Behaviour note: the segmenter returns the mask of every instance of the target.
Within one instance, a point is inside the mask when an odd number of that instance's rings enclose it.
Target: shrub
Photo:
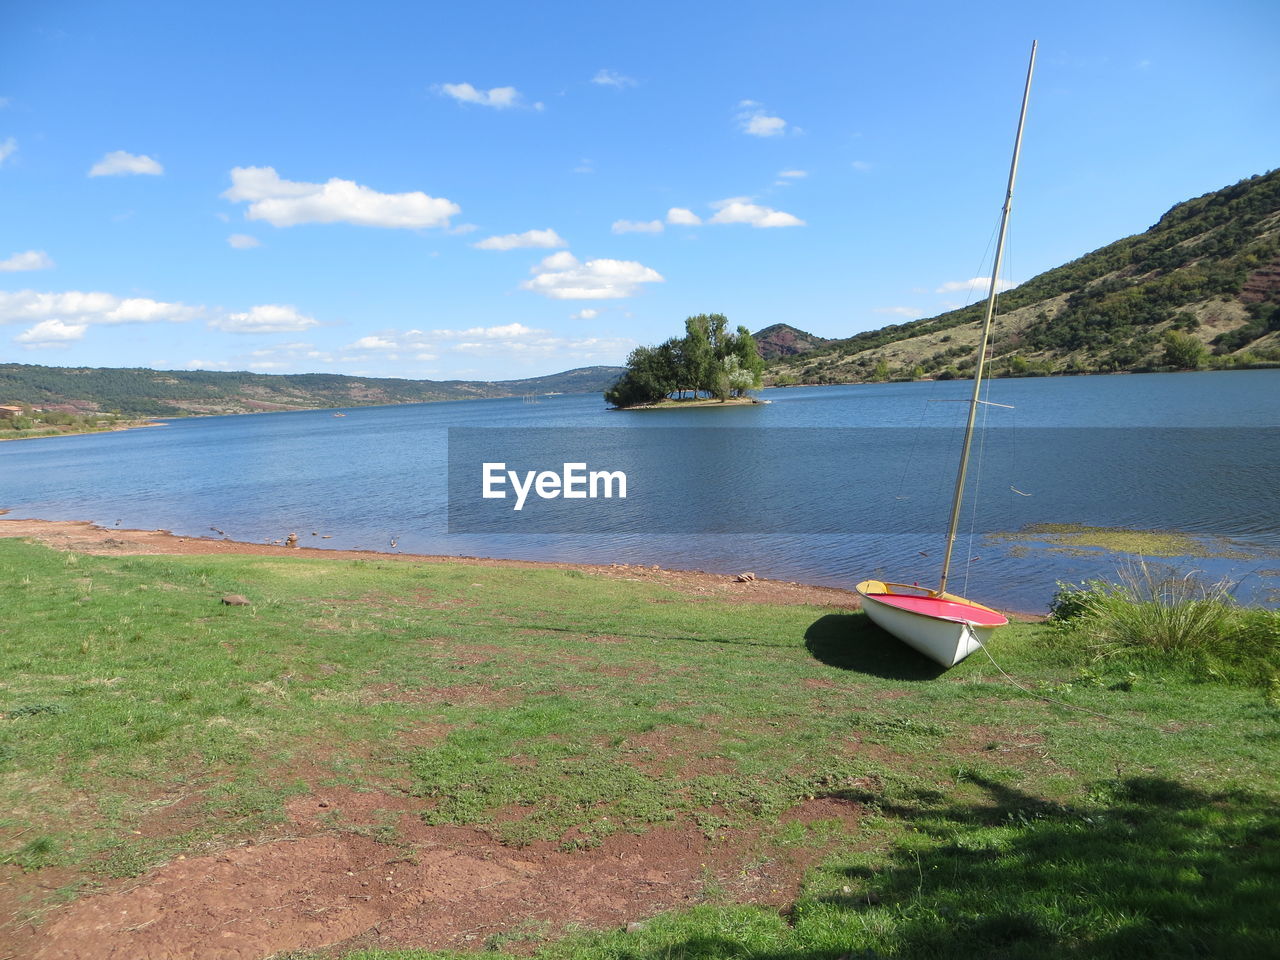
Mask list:
[[[1227,581],[1207,585],[1192,574],[1180,575],[1169,569],[1140,560],[1120,570],[1117,584],[1093,580],[1077,587],[1062,584],[1050,605],[1050,616],[1068,634],[1084,641],[1084,647],[1097,659],[1130,656],[1155,658],[1186,670],[1197,678],[1266,684],[1280,674],[1280,612],[1238,607]]]

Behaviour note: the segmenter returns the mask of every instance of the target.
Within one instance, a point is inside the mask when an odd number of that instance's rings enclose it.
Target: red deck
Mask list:
[[[955,601],[933,597],[892,594],[873,594],[874,599],[894,607],[934,618],[963,621],[985,626],[1002,626],[1008,622],[1005,617],[993,611]]]

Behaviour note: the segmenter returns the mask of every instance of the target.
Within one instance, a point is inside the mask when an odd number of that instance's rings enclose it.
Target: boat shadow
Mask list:
[[[926,681],[935,679],[944,673],[945,669],[894,638],[880,628],[864,612],[824,615],[808,627],[805,633],[805,647],[817,661],[832,667],[887,679],[905,681]]]

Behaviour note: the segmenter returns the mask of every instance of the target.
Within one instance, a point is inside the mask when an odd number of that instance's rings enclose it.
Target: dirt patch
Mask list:
[[[449,724],[439,723],[416,724],[409,728],[400,730],[397,734],[398,744],[407,748],[418,749],[437,746],[445,740],[453,728]]]
[[[920,759],[918,755],[905,754],[894,750],[882,744],[866,739],[860,735],[854,735],[843,742],[842,749],[844,756],[889,768],[907,770],[919,763]]]
[[[430,704],[443,706],[464,705],[486,705],[509,701],[511,697],[510,691],[500,690],[481,684],[466,684],[432,687],[406,688],[398,684],[386,683],[364,687],[359,694],[359,699],[366,704],[389,703]]]
[[[845,689],[847,685],[828,678],[806,678],[803,682],[804,686],[809,689]]]
[[[470,828],[425,826],[418,815],[422,800],[334,787],[291,801],[287,809],[295,836],[260,844],[246,843],[216,854],[174,861],[142,878],[84,898],[51,914],[20,956],[34,960],[70,960],[90,956],[106,960],[240,960],[327,946],[440,949],[481,947],[490,936],[534,927],[549,938],[574,925],[605,929],[727,893],[737,902],[782,905],[794,898],[803,871],[823,854],[817,847],[771,850],[754,835],[711,841],[691,825],[609,837],[596,849],[565,852],[548,843],[515,851]],[[834,800],[816,800],[789,813],[787,819],[844,821],[854,830],[860,809]],[[379,828],[395,839],[381,843],[372,831]]]
[[[652,776],[674,775],[683,781],[702,775],[730,774],[736,772],[736,762],[718,754],[720,736],[713,732],[685,726],[661,726],[652,730],[630,736],[619,749],[627,755],[632,766]]]
[[[967,754],[1019,765],[1030,763],[1057,765],[1048,755],[1045,735],[1026,729],[1012,729],[981,725],[976,725],[966,729],[964,741],[953,741],[953,746],[958,754]]]
[[[642,681],[649,679],[661,672],[659,666],[654,663],[642,663],[616,664],[599,664],[584,668],[589,672],[605,676],[617,678],[627,678]]]

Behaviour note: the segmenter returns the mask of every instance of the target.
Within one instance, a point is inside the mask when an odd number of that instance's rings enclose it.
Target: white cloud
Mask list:
[[[42,321],[13,339],[31,349],[67,346],[72,342],[82,339],[88,327],[86,323],[68,324],[57,318]]]
[[[232,234],[227,239],[228,244],[233,248],[242,250],[249,249],[260,246],[261,242],[256,238],[252,236],[244,234]]]
[[[384,337],[370,335],[359,339],[344,349],[370,349],[395,350],[400,349],[394,341]]]
[[[946,282],[936,289],[934,293],[944,293],[960,291],[974,291],[990,289],[991,277],[975,277],[968,280]],[[996,286],[998,292],[1013,288],[1014,284],[1006,280],[998,280]]]
[[[142,155],[132,155],[125,151],[114,151],[107,154],[91,168],[88,174],[89,177],[128,175],[161,175],[164,171],[163,165],[148,156]]]
[[[343,349],[377,351],[387,359],[410,353],[416,360],[427,361],[436,360],[443,353],[495,358],[500,357],[534,360],[556,357],[562,361],[619,362],[636,343],[628,338],[569,338],[558,336],[549,331],[514,322],[509,324],[465,329],[409,330],[385,330],[359,340]],[[367,359],[367,355],[340,358],[344,360]],[[460,376],[467,372],[455,370],[452,374]]]
[[[851,163],[852,168],[860,172],[869,172],[872,168],[872,164],[865,161],[858,160]]]
[[[880,314],[895,315],[913,319],[921,316],[923,312],[916,308],[904,306],[895,306],[891,307],[874,308],[873,312]]]
[[[300,313],[295,306],[267,304],[253,306],[245,313],[234,313],[211,320],[210,326],[227,332],[252,334],[263,333],[296,332],[318,325],[318,320]]]
[[[7,97],[0,97],[0,109],[4,109],[8,107],[11,103],[11,98]]]
[[[286,368],[289,364],[283,361],[257,361],[249,363],[250,369],[259,370],[273,370]]]
[[[247,219],[264,220],[278,227],[309,223],[345,222],[357,225],[391,228],[449,227],[449,218],[462,212],[458,205],[446,199],[432,197],[420,191],[396,194],[381,193],[352,181],[333,178],[323,184],[282,180],[272,167],[237,168],[231,171],[232,187],[222,195],[233,202],[248,201]]]
[[[12,137],[9,137],[3,141],[0,141],[0,167],[4,164],[6,160],[16,152],[18,148],[16,140]]]
[[[634,79],[620,74],[615,71],[607,69],[601,69],[596,73],[591,82],[595,84],[612,86],[618,88],[634,87],[638,83]]]
[[[0,272],[13,272],[51,269],[55,266],[54,262],[45,251],[31,250],[14,254],[7,259],[0,262]]]
[[[510,324],[462,329],[435,329],[428,331],[413,329],[402,331],[391,329],[364,336],[341,348],[350,351],[377,351],[401,353],[412,353],[416,351],[434,352],[450,341],[486,341],[519,339],[546,333],[516,322]]]
[[[520,248],[555,248],[568,246],[566,242],[552,228],[543,230],[532,229],[520,234],[512,234],[489,237],[471,245],[478,249],[503,251]]]
[[[644,221],[617,220],[612,225],[612,233],[621,234],[637,232],[646,233],[659,233],[663,231],[663,224],[660,220]]]
[[[580,161],[579,165],[573,168],[573,172],[583,174],[591,174],[595,172],[594,163],[590,158],[585,158]]]
[[[794,169],[780,171],[777,176],[782,178],[797,179],[808,177],[808,172],[804,170]]]
[[[581,263],[568,251],[549,256],[532,269],[533,279],[523,282],[522,288],[555,299],[615,299],[633,296],[639,291],[640,284],[664,282],[664,278],[656,271],[637,262],[608,259],[597,259]]]
[[[763,115],[755,115],[745,121],[744,132],[754,136],[763,137],[770,137],[784,134],[786,127],[786,122],[783,118]]]
[[[572,268],[578,264],[578,259],[570,252],[564,251],[548,256],[541,261],[541,266],[545,268],[559,270]]]
[[[184,365],[186,369],[193,370],[226,369],[231,366],[229,362],[197,359],[188,360]]]
[[[715,224],[731,224],[744,223],[756,228],[803,226],[805,222],[791,214],[753,203],[749,197],[738,197],[719,201],[710,205],[718,211],[709,222]]]
[[[451,84],[443,83],[437,89],[443,94],[463,103],[474,103],[498,109],[503,109],[519,106],[520,94],[514,87],[505,87],[493,88],[487,91],[480,90],[468,83]],[[535,109],[540,108],[541,104],[535,105]]]
[[[517,322],[509,324],[490,327],[478,327],[461,330],[440,329],[431,331],[428,336],[432,338],[449,339],[511,339],[546,332],[533,329]]]
[[[672,207],[668,211],[666,217],[667,223],[675,225],[698,225],[702,223],[701,218],[690,210],[685,208]]]
[[[64,326],[97,325],[154,322],[185,322],[200,313],[201,308],[143,298],[122,298],[108,293],[71,291],[59,293],[46,293],[30,290],[0,293],[0,323],[34,322],[40,325],[47,321],[57,321]]]
[[[570,319],[577,320],[593,320],[599,316],[599,311],[592,308],[586,308],[576,313],[570,315]]]
[[[787,124],[783,118],[769,115],[761,103],[750,100],[744,100],[739,103],[740,110],[737,116],[742,131],[750,135],[760,137],[770,137],[782,135],[786,132]]]

